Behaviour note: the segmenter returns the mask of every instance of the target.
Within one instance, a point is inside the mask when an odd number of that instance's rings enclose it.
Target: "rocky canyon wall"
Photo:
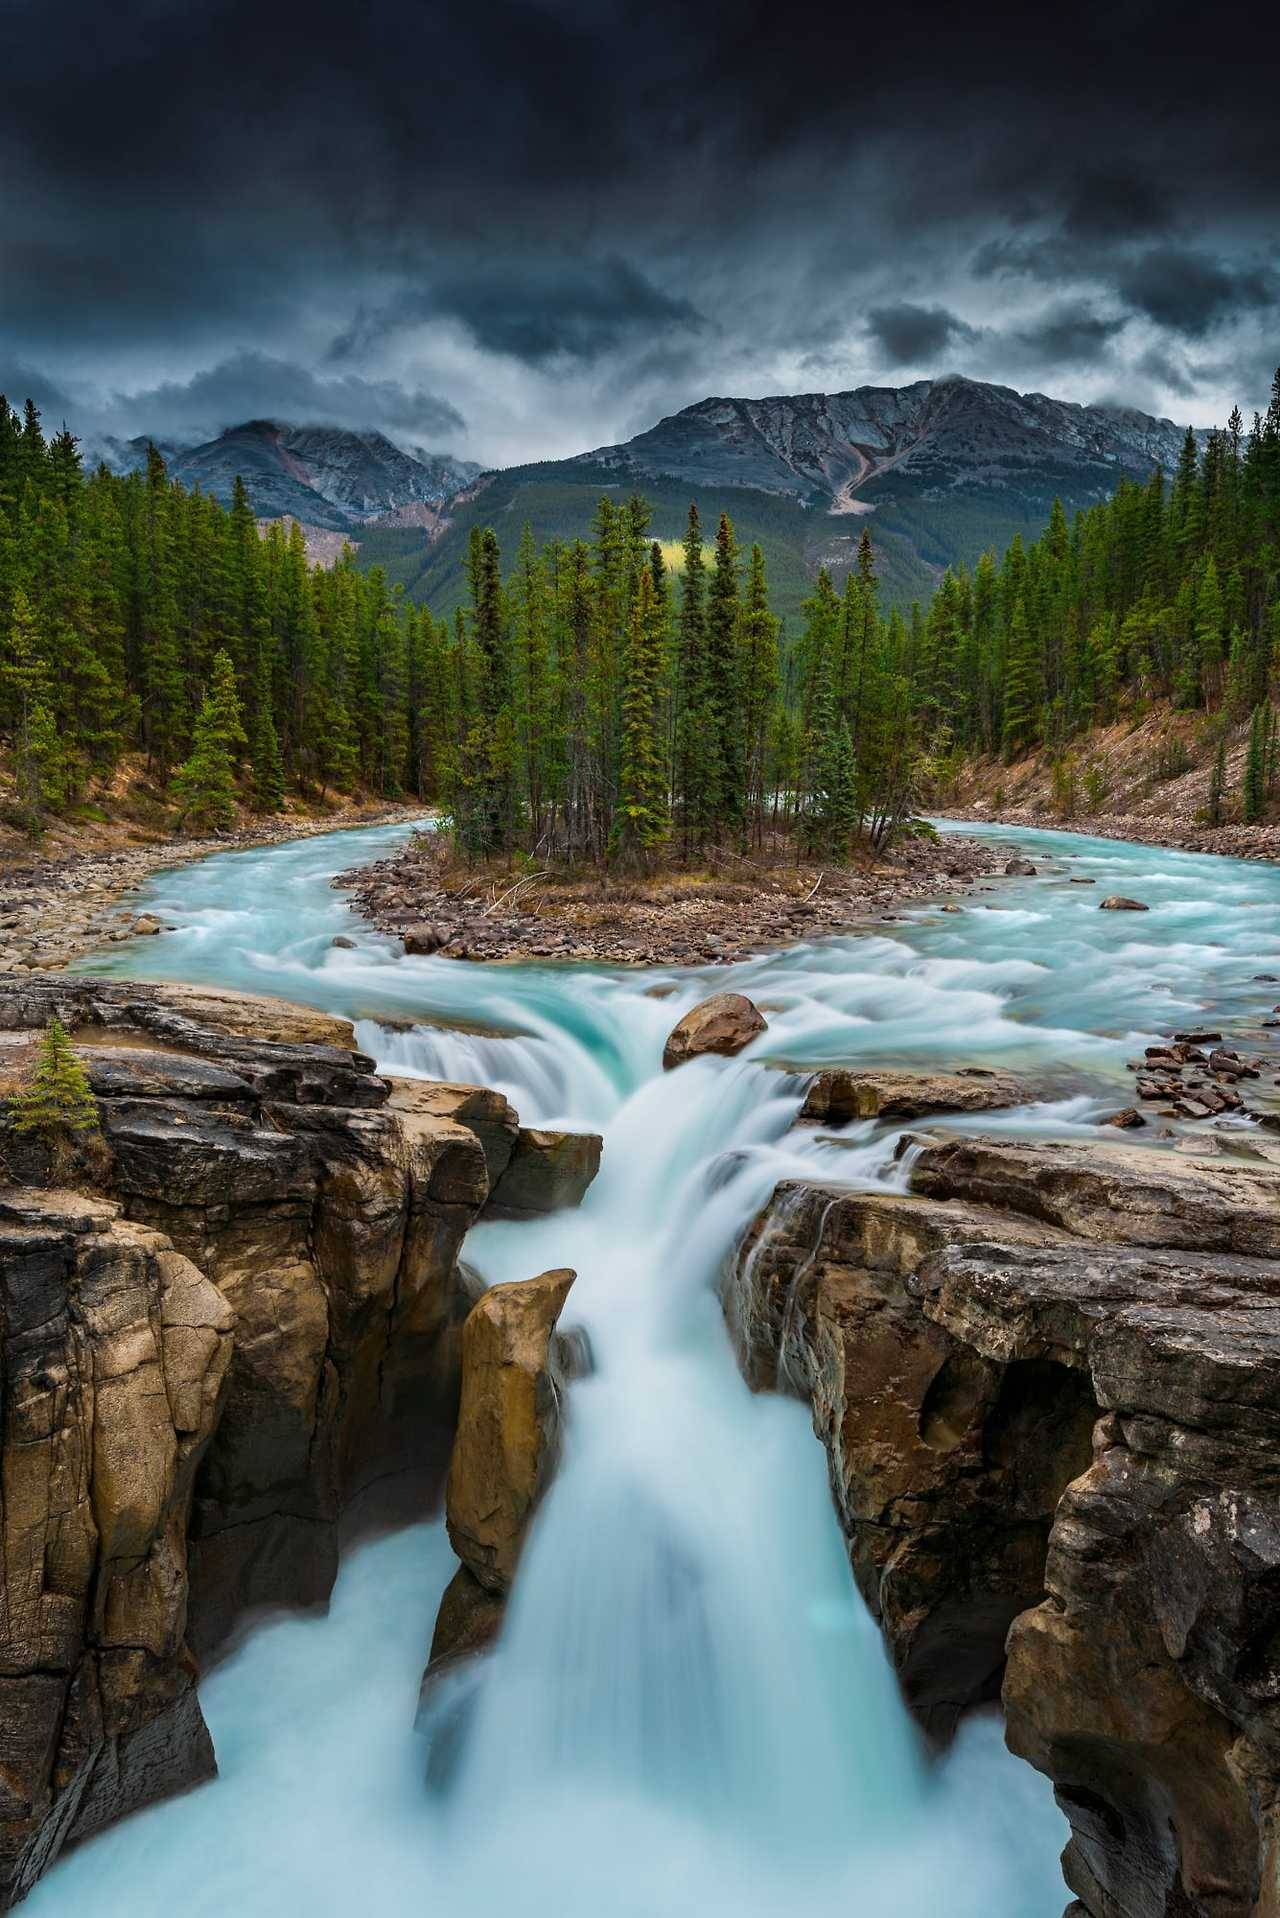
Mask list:
[[[1073,1829],[1063,1866],[1081,1918],[1272,1918],[1280,1911],[1280,1505],[1280,1175],[1271,1165],[1106,1147],[935,1138],[910,1145],[910,1192],[870,1194],[784,1184],[749,1234],[724,1296],[748,1377],[805,1395],[829,1457],[833,1489],[858,1581],[881,1622],[908,1701],[931,1734],[943,1738],[967,1707],[1002,1691],[1009,1744],[1051,1778]]]

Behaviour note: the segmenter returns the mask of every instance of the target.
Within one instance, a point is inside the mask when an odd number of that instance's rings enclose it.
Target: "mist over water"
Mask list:
[[[563,1460],[531,1534],[499,1650],[414,1716],[437,1597],[454,1565],[439,1527],[419,1527],[357,1550],[345,1564],[328,1617],[265,1625],[201,1687],[223,1774],[218,1783],[121,1825],[62,1862],[32,1897],[34,1911],[156,1918],[178,1907],[197,1914],[530,1913],[535,1918],[778,1918],[829,1911],[869,1918],[1057,1918],[1065,1899],[1056,1857],[1066,1832],[1045,1782],[1004,1752],[994,1719],[972,1721],[942,1764],[929,1762],[900,1702],[878,1635],[853,1587],[828,1491],[824,1456],[798,1403],[748,1392],[738,1375],[713,1287],[721,1262],[780,1177],[883,1184],[902,1179],[894,1130],[863,1124],[834,1137],[792,1129],[802,1082],[777,1063],[1001,1064],[1033,1072],[1047,1096],[1020,1112],[983,1117],[982,1128],[1088,1136],[1125,1088],[1124,1057],[1174,1024],[1255,1014],[1280,948],[1280,886],[1270,870],[1102,841],[1000,831],[1043,870],[972,895],[958,916],[925,907],[865,933],[701,973],[472,965],[400,954],[352,916],[327,876],[393,846],[399,827],[212,860],[153,881],[146,901],[177,931],[109,952],[99,969],[268,991],[355,1017],[361,1043],[387,1070],[495,1084],[532,1120],[602,1129],[603,1169],[579,1212],[473,1230],[464,1255],[495,1285],[566,1263],[579,1272],[561,1324],[582,1329],[593,1368],[569,1390]],[[662,1040],[684,1008],[727,986],[749,992],[771,1024],[747,1054],[661,1072]],[[434,1726],[458,1714],[466,1730],[441,1783],[425,1783]],[[1146,916],[1098,913],[1111,890],[1148,900]]]

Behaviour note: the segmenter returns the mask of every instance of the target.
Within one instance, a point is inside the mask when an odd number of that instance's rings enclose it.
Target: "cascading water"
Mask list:
[[[1116,1097],[1126,1053],[1179,1019],[1257,1011],[1255,975],[1275,954],[1277,882],[1251,867],[1053,835],[1018,835],[1063,869],[999,889],[956,918],[918,910],[904,924],[695,976],[410,960],[353,921],[327,876],[393,841],[384,829],[212,861],[153,882],[149,899],[177,931],[109,955],[109,968],[270,991],[354,1016],[362,1043],[387,1069],[496,1084],[529,1119],[584,1124],[605,1131],[603,1167],[580,1212],[473,1231],[466,1255],[494,1285],[567,1263],[579,1272],[563,1322],[586,1333],[593,1369],[571,1388],[561,1468],[532,1530],[500,1647],[483,1665],[445,1781],[428,1792],[426,1745],[409,1727],[434,1604],[451,1565],[437,1528],[418,1528],[352,1555],[327,1620],[271,1624],[209,1678],[203,1693],[224,1776],[218,1784],[120,1826],[59,1865],[32,1898],[36,1911],[156,1918],[177,1903],[201,1913],[506,1912],[561,1918],[769,1918],[829,1908],[901,1918],[1055,1918],[1064,1897],[1054,1856],[1064,1831],[1041,1780],[1004,1754],[992,1720],[972,1722],[942,1766],[928,1766],[902,1708],[874,1627],[854,1594],[817,1444],[798,1403],[749,1393],[737,1374],[713,1288],[720,1264],[777,1179],[791,1174],[860,1184],[902,1178],[891,1132],[863,1125],[832,1139],[792,1131],[799,1083],[761,1060],[1018,1064],[1061,1079],[1051,1103],[982,1121],[1024,1131],[1084,1132]],[[660,1071],[662,1039],[686,1005],[729,984],[767,1004],[770,1030],[744,1057]],[[1154,909],[1134,929],[1069,875],[1148,897]],[[356,932],[356,950],[333,948],[336,931]]]

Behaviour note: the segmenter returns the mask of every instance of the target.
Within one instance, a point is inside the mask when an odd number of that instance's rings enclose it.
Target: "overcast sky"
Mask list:
[[[466,0],[465,4],[259,0],[0,0],[5,101],[0,127],[0,388],[81,431],[195,440],[254,415],[378,427],[397,440],[497,463],[560,455],[626,437],[697,398],[900,384],[952,370],[1070,399],[1119,401],[1202,425],[1263,405],[1280,352],[1280,166],[1276,30],[1260,5],[1185,6],[1141,0],[1002,13],[973,6],[857,8],[844,0],[689,5],[689,0]]]

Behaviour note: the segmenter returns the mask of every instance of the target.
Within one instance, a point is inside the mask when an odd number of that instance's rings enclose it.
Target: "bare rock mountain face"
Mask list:
[[[99,1101],[103,1134],[76,1164],[50,1165],[47,1148],[0,1125],[7,1184],[0,1191],[0,1506],[5,1572],[0,1600],[0,1903],[22,1893],[66,1843],[141,1805],[209,1775],[215,1761],[194,1688],[198,1663],[256,1606],[323,1602],[336,1572],[340,1522],[354,1501],[395,1494],[398,1511],[422,1509],[439,1494],[456,1427],[463,1325],[474,1296],[456,1255],[511,1165],[520,1164],[521,1215],[577,1201],[598,1161],[598,1144],[523,1129],[505,1099],[481,1089],[387,1082],[351,1046],[351,1027],[328,1016],[225,994],[61,978],[0,982],[0,1069],[10,1084],[52,1014],[70,1029]]]
[[[1157,465],[1173,470],[1183,429],[1129,408],[1081,405],[952,375],[899,387],[863,387],[840,393],[704,399],[630,440],[565,459],[485,475],[455,500],[405,583],[439,613],[450,609],[462,592],[467,539],[472,526],[530,523],[538,537],[578,535],[589,523],[599,497],[642,492],[652,505],[654,533],[665,540],[681,537],[690,499],[696,497],[709,538],[720,510],[729,511],[743,544],[758,540],[766,550],[774,608],[795,617],[820,565],[840,581],[853,563],[863,527],[871,530],[885,599],[902,604],[927,596],[945,567],[1041,532],[1057,496],[1070,514],[1111,494],[1122,477],[1145,482]]]
[[[827,1455],[856,1578],[883,1627],[909,1703],[934,1737],[945,1738],[966,1708],[1003,1692],[1009,1744],[1051,1778],[1073,1831],[1063,1862],[1077,1918],[1269,1918],[1277,1909],[1280,1778],[1280,1175],[1266,1168],[1228,1168],[1129,1147],[942,1138],[912,1141],[909,1194],[868,1194],[787,1183],[758,1219],[725,1286],[725,1305],[749,1379],[806,1396]]]
[[[1047,471],[1110,491],[1121,474],[1146,477],[1157,463],[1173,467],[1183,434],[1173,423],[1121,407],[1085,406],[954,376],[895,388],[862,387],[848,392],[748,399],[708,399],[671,416],[629,442],[581,456],[583,461],[639,476],[670,476],[698,485],[730,484],[788,496],[838,512],[869,511],[880,496],[892,497],[891,476],[909,474],[914,485],[939,491],[997,484],[1016,489],[1022,480],[1038,486]]]
[[[340,532],[417,505],[435,508],[479,474],[478,466],[446,454],[403,450],[380,432],[257,420],[226,429],[214,440],[192,447],[167,449],[166,458],[171,476],[228,504],[236,476],[242,477],[255,513],[264,520],[290,516],[309,528]],[[126,471],[145,463],[146,441],[133,441],[114,451],[111,463]]]

